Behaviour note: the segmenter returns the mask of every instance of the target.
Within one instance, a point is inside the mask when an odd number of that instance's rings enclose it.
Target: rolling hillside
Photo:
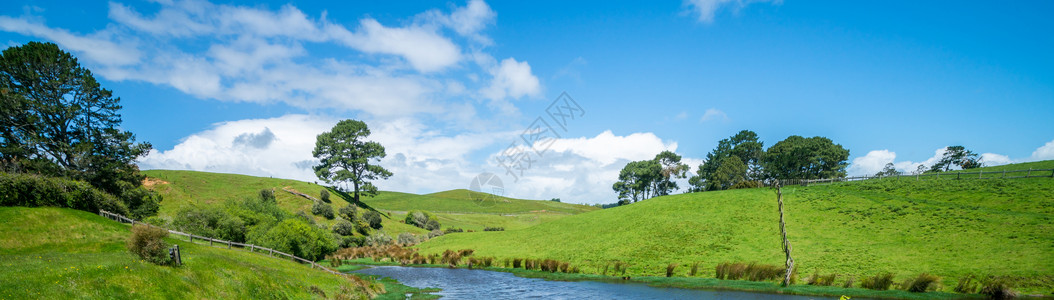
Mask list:
[[[126,250],[125,242],[130,234],[129,227],[87,212],[68,209],[50,208],[0,207],[0,280],[0,299],[17,299],[230,299],[315,298],[310,286],[316,286],[330,296],[336,295],[341,286],[353,286],[350,281],[291,261],[269,257],[238,250],[230,250],[188,243],[187,241],[167,238],[167,242],[179,244],[185,266],[177,267],[158,266],[141,260]]]
[[[1054,200],[1054,178],[917,181],[887,179],[804,187],[784,187],[788,236],[794,250],[793,255],[803,275],[815,272],[840,274],[839,284],[849,276],[859,278],[887,271],[897,274],[897,281],[925,272],[942,276],[945,290],[954,287],[957,279],[967,274],[1012,277],[1020,290],[1048,295],[1054,291]],[[478,256],[548,258],[568,261],[581,266],[585,272],[598,272],[611,260],[630,262],[629,274],[660,275],[669,263],[679,263],[678,276],[687,276],[688,265],[699,261],[703,276],[712,277],[715,264],[726,262],[756,262],[783,265],[783,255],[779,234],[777,204],[774,189],[761,188],[673,195],[655,198],[626,206],[581,214],[518,230],[454,234],[433,239],[418,246],[422,253],[439,253],[447,249],[475,249]]]
[[[425,210],[435,212],[443,228],[454,227],[470,230],[481,230],[486,226],[501,226],[509,229],[524,228],[579,213],[598,209],[590,206],[547,201],[515,199],[504,197],[497,197],[487,203],[479,203],[472,200],[468,190],[454,190],[432,194],[422,195],[381,190],[379,196],[360,199],[364,205],[389,214],[391,218],[384,218],[383,225],[386,232],[393,235],[403,232],[421,234],[427,231],[400,222],[409,210]],[[150,170],[142,172],[149,177],[145,182],[149,188],[163,195],[159,216],[169,217],[185,205],[220,205],[229,200],[247,197],[256,197],[261,189],[276,189],[276,201],[282,209],[292,213],[300,211],[310,212],[312,201],[280,190],[286,188],[316,197],[325,187],[312,183],[293,180],[230,174],[189,171]],[[336,210],[349,204],[351,198],[331,190],[331,203]],[[330,226],[335,221],[316,216],[316,222]]]

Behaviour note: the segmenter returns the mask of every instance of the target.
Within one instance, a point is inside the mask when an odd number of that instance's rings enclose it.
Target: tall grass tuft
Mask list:
[[[1017,292],[1012,289],[1011,282],[1008,278],[989,276],[982,282],[980,291],[979,293],[987,296],[993,299],[1008,299],[1017,297]]]
[[[518,258],[514,258],[512,262],[512,267],[515,268],[521,268],[521,267],[523,260],[524,259]]]
[[[972,274],[968,274],[959,279],[955,288],[954,287],[954,292],[966,294],[975,293],[977,290],[977,281],[976,283],[975,278]]]
[[[888,272],[875,275],[871,277],[865,277],[861,280],[860,287],[875,290],[887,290],[892,285],[893,281],[894,274]]]
[[[939,282],[940,280],[939,276],[931,275],[926,273],[922,273],[916,277],[907,279],[904,283],[901,284],[901,288],[907,291],[917,293],[926,292],[931,286],[935,287],[935,283]]]
[[[672,277],[672,276],[674,272],[677,267],[677,264],[675,263],[671,263],[666,266],[666,277]]]
[[[699,262],[696,262],[692,263],[689,273],[689,276],[696,276],[698,272],[699,264]]]
[[[853,287],[855,279],[854,277],[850,275],[842,286],[844,288],[849,288]]]
[[[171,259],[168,254],[168,245],[162,239],[168,235],[168,231],[157,227],[138,224],[132,227],[132,233],[127,242],[127,247],[129,251],[145,260],[155,264],[162,265],[171,263]]]

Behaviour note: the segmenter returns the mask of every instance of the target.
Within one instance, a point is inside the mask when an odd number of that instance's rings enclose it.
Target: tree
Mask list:
[[[718,142],[718,146],[707,155],[704,163],[700,165],[695,175],[689,179],[689,192],[695,192],[726,189],[741,181],[750,180],[764,180],[764,175],[760,164],[764,154],[763,143],[759,141],[756,133],[748,130],[742,130],[736,134]],[[734,164],[730,166],[723,166],[723,162]],[[735,170],[736,174],[728,173]],[[718,170],[722,171],[719,175]]]
[[[894,176],[898,175],[899,173],[896,169],[893,163],[890,162],[885,165],[883,169],[874,175],[875,176],[877,177]]]
[[[371,181],[379,179],[386,179],[392,176],[391,172],[372,162],[386,156],[384,147],[376,142],[364,140],[370,135],[370,131],[365,123],[357,120],[342,120],[329,132],[325,132],[317,136],[316,145],[312,155],[320,160],[320,164],[313,168],[317,176],[324,181],[331,184],[345,182],[353,185],[353,199],[355,203],[360,203],[360,194],[369,197],[374,196],[378,193],[376,188]]]
[[[824,137],[816,137],[806,138],[795,135],[775,144],[766,151],[763,160],[763,166],[770,177],[780,179],[813,179],[843,177],[846,175],[847,160],[850,151]]]
[[[677,184],[672,179],[686,178],[686,174],[689,169],[688,165],[681,163],[682,157],[673,152],[667,150],[660,153],[653,159],[660,166],[660,176],[652,184],[653,186],[654,196],[659,196],[668,195],[679,188]]]
[[[651,160],[646,160],[642,161],[636,161],[628,163],[620,172],[617,182],[613,184],[613,188],[619,195],[619,199],[627,199],[635,202],[653,197],[653,183],[657,181],[661,176],[661,166],[657,161]]]
[[[926,170],[926,168],[924,164],[919,164],[916,169],[913,173],[913,175],[918,175],[923,174]]]
[[[978,155],[978,154],[966,149],[962,146],[950,146],[945,148],[942,158],[930,168],[930,171],[937,172],[949,171],[952,166],[957,166],[963,169],[967,169],[981,167],[982,163]]]
[[[88,69],[80,66],[76,58],[51,43],[30,42],[24,45],[7,48],[0,56],[0,157],[0,163],[5,171],[31,173],[82,180],[125,201],[135,217],[140,218],[155,214],[158,200],[154,194],[140,188],[143,177],[134,163],[137,158],[146,154],[151,148],[150,143],[136,143],[133,133],[121,130],[120,97],[114,97],[112,91],[102,88]]]

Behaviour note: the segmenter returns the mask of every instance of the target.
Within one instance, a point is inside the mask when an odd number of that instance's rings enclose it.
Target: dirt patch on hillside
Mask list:
[[[148,189],[152,189],[154,186],[161,185],[169,184],[169,182],[154,178],[148,178],[150,177],[143,179],[142,184],[143,186]]]

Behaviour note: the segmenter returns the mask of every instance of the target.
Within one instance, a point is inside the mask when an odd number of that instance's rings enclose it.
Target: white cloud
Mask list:
[[[1054,159],[1054,139],[1053,141],[1048,142],[1044,145],[1036,149],[1031,155],[1030,160],[1036,161],[1043,160],[1050,160]]]
[[[854,159],[847,169],[847,173],[851,175],[870,175],[882,170],[886,164],[895,161],[896,155],[894,152],[887,150],[874,150],[863,156]]]
[[[445,14],[437,10],[428,11],[411,23],[399,26],[387,26],[369,17],[356,20],[352,29],[326,18],[326,12],[314,18],[290,4],[273,10],[262,6],[221,5],[199,0],[157,2],[154,11],[110,1],[108,18],[113,22],[95,33],[80,34],[44,25],[43,18],[28,16],[18,17],[0,16],[0,29],[53,41],[81,58],[81,62],[106,79],[142,81],[171,87],[195,97],[225,101],[251,102],[264,104],[282,102],[301,108],[361,110],[373,116],[406,116],[424,112],[440,115],[451,115],[442,108],[453,105],[434,105],[435,101],[451,100],[460,102],[465,100],[442,97],[467,89],[462,83],[444,83],[443,72],[462,62],[461,48],[440,30],[443,25],[474,40],[487,39],[481,33],[496,15],[486,3],[474,0]],[[541,87],[526,63],[513,61],[514,65],[488,65],[468,71],[470,77],[479,73],[496,75],[503,93],[512,97],[537,94]],[[320,56],[312,51],[315,43],[349,48],[365,55]],[[517,111],[510,105],[498,108],[502,111]]]
[[[540,84],[538,78],[532,74],[530,65],[525,61],[519,62],[512,58],[503,59],[500,64],[492,68],[490,72],[493,77],[491,84],[481,92],[488,99],[499,100],[507,97],[514,98],[520,98],[526,96],[536,96],[540,94]]]
[[[718,10],[722,7],[731,5],[735,11],[755,2],[768,2],[779,3],[783,0],[685,0],[684,5],[688,7],[692,14],[695,15],[698,21],[706,23],[712,23]]]
[[[701,117],[700,122],[715,121],[719,121],[726,122],[730,121],[730,119],[725,112],[722,111],[715,108],[711,108],[706,110],[703,116]]]

